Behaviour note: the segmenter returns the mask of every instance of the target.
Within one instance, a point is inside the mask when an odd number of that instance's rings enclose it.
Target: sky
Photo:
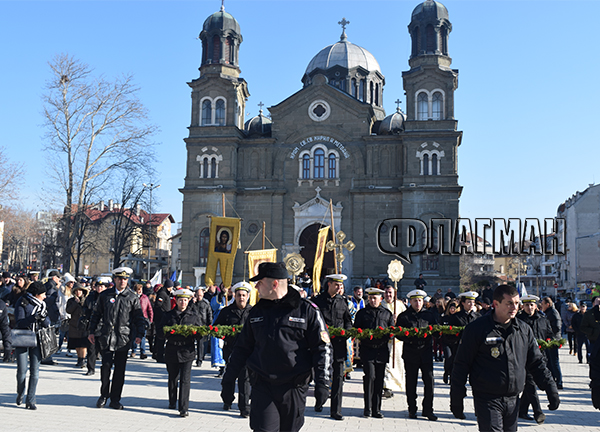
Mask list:
[[[453,68],[459,69],[459,86],[455,94],[455,118],[464,134],[459,151],[459,184],[464,187],[460,202],[460,215],[464,218],[553,218],[560,203],[595,182],[600,150],[597,128],[600,58],[596,53],[597,19],[600,13],[599,1],[475,1],[445,0],[452,26],[448,44]],[[201,45],[198,37],[205,19],[220,8],[221,0],[169,1],[0,1],[0,25],[2,90],[0,94],[0,143],[11,161],[25,164],[26,175],[20,189],[21,205],[34,211],[48,209],[41,197],[47,180],[44,175],[44,133],[41,96],[50,73],[48,62],[58,53],[69,53],[109,78],[130,72],[140,88],[140,97],[160,131],[154,138],[157,143],[157,182],[162,186],[154,191],[153,212],[171,213],[177,222],[181,222],[182,196],[178,189],[184,186],[186,153],[184,140],[191,118],[191,90],[186,83],[199,76]],[[408,70],[410,39],[407,28],[417,1],[344,0],[286,1],[225,0],[225,10],[238,19],[243,37],[240,52],[241,75],[248,83],[247,120],[258,113],[258,102],[273,106],[302,88],[301,78],[311,58],[323,48],[338,41],[342,30],[337,22],[346,17],[348,40],[370,51],[378,61],[386,80],[383,101],[387,113],[394,112],[397,97],[405,103],[401,72]],[[56,196],[57,209],[65,198]]]

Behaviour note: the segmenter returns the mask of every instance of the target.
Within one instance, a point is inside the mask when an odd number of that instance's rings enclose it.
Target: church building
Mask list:
[[[349,277],[348,291],[370,276],[373,281],[385,278],[390,261],[397,258],[383,253],[377,247],[377,228],[385,218],[418,218],[426,223],[433,218],[458,218],[462,187],[458,184],[457,155],[462,136],[454,116],[454,93],[458,85],[458,70],[451,68],[448,40],[452,28],[447,9],[439,2],[426,0],[414,9],[408,27],[412,45],[408,71],[402,73],[406,102],[406,114],[400,110],[387,114],[383,107],[383,91],[386,79],[375,57],[366,49],[349,41],[345,29],[347,22],[343,19],[341,38],[314,55],[301,78],[302,88],[264,112],[244,122],[249,85],[240,75],[239,50],[243,39],[238,21],[223,8],[206,19],[200,34],[202,45],[200,76],[189,83],[192,91],[191,122],[187,139],[187,168],[183,196],[181,260],[184,285],[202,285],[208,253],[210,216],[222,216],[222,194],[227,200],[227,216],[242,218],[240,238],[241,246],[235,261],[233,282],[244,279],[244,252],[266,223],[266,235],[278,250],[278,261],[294,251],[304,257],[309,275],[313,265],[318,229],[331,223],[329,204],[331,199],[336,232],[342,230],[357,247],[351,252],[344,250],[343,272]],[[404,293],[414,288],[413,282],[422,272],[432,294],[437,288],[459,290],[459,257],[426,253],[412,256],[412,263],[405,263],[404,279],[398,285]],[[437,244],[436,233],[416,233],[416,241]],[[325,255],[323,274],[333,267],[333,251]],[[261,249],[260,237],[250,249]]]

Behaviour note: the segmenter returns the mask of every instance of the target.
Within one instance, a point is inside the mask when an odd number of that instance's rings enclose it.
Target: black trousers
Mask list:
[[[241,371],[237,378],[238,386],[238,406],[241,412],[246,412],[248,411],[250,396],[250,383],[248,370],[245,366]],[[235,398],[235,383],[230,383],[233,385],[223,385],[221,393],[221,398],[225,404],[232,405]]]
[[[201,362],[204,360],[205,352],[205,344],[208,339],[209,338],[205,336],[201,338],[196,340],[196,360]]]
[[[87,355],[87,370],[90,371],[95,372],[97,358],[98,356],[98,348],[95,342],[93,345],[88,339],[87,348],[88,348]]]
[[[254,431],[266,432],[287,431],[295,432],[300,430],[304,423],[304,413],[305,409],[308,384],[296,385],[291,383],[285,384],[272,384],[259,378],[252,386],[250,421],[250,428]]]
[[[169,405],[174,405],[177,400],[177,391],[179,387],[179,403],[178,407],[180,412],[187,412],[189,408],[189,401],[191,378],[192,361],[186,362],[167,362],[166,366],[168,374],[168,389]]]
[[[519,396],[501,397],[489,397],[473,394],[474,406],[477,417],[478,427],[480,431],[490,432],[517,431],[519,404]]]
[[[165,354],[165,338],[160,335],[157,333],[155,336],[154,345],[153,358],[156,358],[157,362],[162,363],[166,362],[165,361],[164,352]]]
[[[125,373],[128,349],[127,348],[117,351],[102,351],[101,382],[101,397],[110,398],[112,402],[116,403],[120,402],[125,377]],[[111,387],[111,371],[114,364],[114,370]]]
[[[590,345],[586,335],[583,333],[577,333],[577,354],[579,362],[582,363],[583,357],[583,348],[585,345],[586,351],[586,361],[588,357],[589,359],[590,349]]]
[[[343,377],[344,379],[344,360],[334,360],[332,364],[333,370],[332,378],[331,397],[331,402],[330,415],[337,414],[341,415],[342,409]]]
[[[419,370],[421,370],[421,375],[424,386],[424,396],[422,404],[422,414],[426,416],[433,413],[434,381],[433,372],[433,362],[427,360],[420,356],[411,361],[404,360],[405,371],[406,375],[406,390],[407,402],[409,413],[417,413],[417,383]]]
[[[458,344],[449,344],[444,346],[444,352],[445,356],[444,363],[444,373],[449,377],[451,376],[454,362],[454,358],[456,354],[458,348]]]
[[[381,413],[381,408],[382,394],[384,385],[385,371],[386,363],[381,362],[368,361],[363,360],[363,367],[364,375],[363,380],[364,402],[364,409],[365,413]]]
[[[519,409],[519,415],[523,416],[528,413],[529,405],[532,407],[534,416],[542,415],[542,410],[533,376],[529,373],[527,373],[526,380],[523,393],[520,400]]]

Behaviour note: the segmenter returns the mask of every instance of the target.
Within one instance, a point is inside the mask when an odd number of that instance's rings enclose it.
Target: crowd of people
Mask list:
[[[543,423],[545,419],[536,389],[545,390],[551,411],[560,405],[559,391],[563,386],[557,345],[540,350],[537,341],[561,340],[564,333],[568,339],[570,354],[589,364],[593,406],[600,410],[600,298],[594,298],[590,310],[585,302],[556,305],[550,297],[520,296],[515,287],[507,285],[456,294],[450,289],[427,295],[427,282],[421,274],[404,300],[399,298],[393,286],[368,279],[346,296],[345,274],[326,275],[321,293],[314,293],[307,274],[293,285],[283,263],[262,263],[254,279],[261,300],[254,307],[248,303],[252,286],[244,281],[230,287],[184,288],[169,280],[155,286],[129,283],[132,271],[126,267],[115,268],[111,277],[97,277],[89,282],[51,271],[43,284],[37,273],[13,278],[5,271],[0,288],[0,331],[4,343],[4,362],[17,361],[17,405],[36,410],[36,389],[41,364],[57,364],[53,358],[42,359],[39,347],[11,346],[11,328],[34,330],[54,326],[61,344],[66,341],[66,349],[77,356],[76,368],[87,368],[86,375],[95,375],[97,359],[101,358],[100,395],[95,406],[120,410],[127,358],[148,359],[146,344],[156,362],[165,363],[168,377],[168,406],[184,417],[188,416],[192,366],[200,366],[210,351],[212,366],[218,368],[221,377],[223,409],[231,411],[238,383],[238,408],[242,417],[248,417],[253,430],[299,430],[303,424],[308,384],[314,382],[315,411],[321,412],[329,398],[331,418],[343,421],[343,385],[354,369],[363,369],[364,417],[383,418],[382,400],[404,390],[410,418],[418,418],[417,381],[420,372],[424,386],[421,415],[430,421],[438,420],[434,410],[434,361],[444,362],[443,383],[450,386],[451,411],[457,419],[463,419],[467,379],[471,386],[480,430],[516,430],[518,418]],[[373,337],[356,341],[342,337],[331,339],[327,327],[348,331],[352,329],[431,328],[435,325],[464,328],[463,332],[430,333],[430,337],[400,333],[396,338]],[[164,326],[212,326],[242,326],[241,333],[218,339],[164,331]]]

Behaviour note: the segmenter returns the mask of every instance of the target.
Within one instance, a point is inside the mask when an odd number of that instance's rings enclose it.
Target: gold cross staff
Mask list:
[[[345,256],[342,252],[344,248],[350,252],[354,250],[356,246],[352,241],[348,241],[347,243],[343,243],[346,237],[345,233],[343,231],[339,231],[335,236],[337,243],[333,240],[329,240],[326,245],[327,251],[331,251],[335,250],[335,262],[336,274],[338,271],[338,262],[341,265],[345,258]]]

